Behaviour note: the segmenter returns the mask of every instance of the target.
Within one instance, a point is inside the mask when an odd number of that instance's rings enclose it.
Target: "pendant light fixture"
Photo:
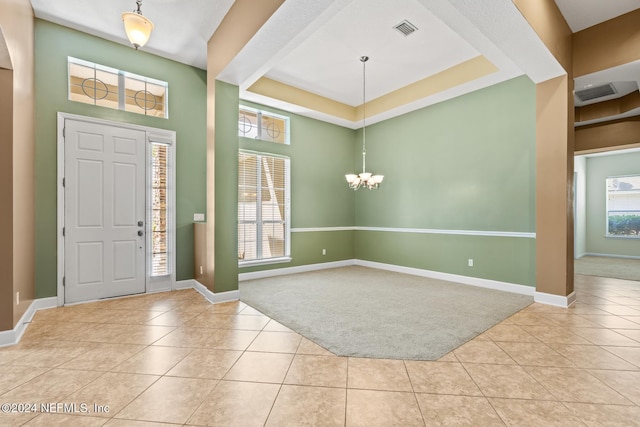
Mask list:
[[[137,9],[132,12],[126,12],[122,13],[122,21],[123,19],[126,34],[129,40],[136,50],[146,44],[150,37],[152,31],[154,27],[153,23],[142,15],[141,8],[142,0],[136,0]]]
[[[362,106],[363,114],[363,125],[362,132],[363,136],[362,161],[363,166],[362,173],[358,174],[350,174],[344,175],[347,181],[350,189],[356,190],[367,187],[370,190],[377,189],[382,181],[383,181],[384,175],[374,175],[371,173],[366,172],[366,123],[365,125],[366,113],[366,63],[370,58],[366,56],[362,56],[360,59],[363,65],[363,102]]]

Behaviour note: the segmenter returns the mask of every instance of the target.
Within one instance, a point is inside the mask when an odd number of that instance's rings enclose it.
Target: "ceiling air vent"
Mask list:
[[[393,27],[393,28],[401,33],[405,36],[407,36],[411,34],[417,30],[418,28],[416,27],[408,21],[406,19]]]
[[[604,85],[597,86],[575,91],[575,95],[583,102],[599,98],[616,94],[617,92],[613,84],[609,83]]]

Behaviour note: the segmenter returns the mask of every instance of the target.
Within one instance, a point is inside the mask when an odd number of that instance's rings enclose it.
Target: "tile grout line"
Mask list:
[[[407,366],[407,360],[403,359],[403,363],[411,388],[412,395],[414,399],[416,405],[421,417],[424,426],[426,426],[426,421],[418,400],[413,383],[412,379]]]

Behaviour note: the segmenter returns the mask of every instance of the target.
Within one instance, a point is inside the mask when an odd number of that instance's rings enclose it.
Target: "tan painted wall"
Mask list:
[[[13,329],[13,311],[12,296],[13,288],[13,206],[10,202],[13,198],[12,173],[13,175],[12,157],[13,147],[12,143],[13,127],[13,70],[0,69],[0,199],[4,201],[0,205],[0,331]]]
[[[586,29],[574,34],[574,76],[581,76],[638,60],[640,59],[640,16],[640,8],[621,16]]]
[[[34,155],[35,139],[35,126],[34,111],[35,105],[34,82],[34,14],[29,0],[3,0],[0,4],[0,22],[13,66],[13,123],[12,150],[12,205],[13,217],[12,230],[13,276],[9,283],[3,282],[0,286],[5,293],[5,287],[11,287],[12,315],[12,329],[35,297],[34,277],[35,227],[35,159]],[[20,305],[15,304],[15,293],[20,291]]]
[[[605,118],[624,113],[640,107],[640,91],[636,91],[619,98],[575,108],[576,120],[578,122],[591,120]]]
[[[632,118],[586,126],[576,127],[576,133],[575,154],[582,154],[591,152],[608,151],[616,149],[631,148],[640,145],[640,117],[634,117]]]
[[[570,71],[572,68],[572,33],[560,11],[553,0],[513,0],[513,2],[527,20],[550,51],[565,69]]]
[[[631,62],[640,60],[640,9],[578,32],[574,36],[574,76],[580,76]],[[637,116],[627,119],[615,120],[595,125],[576,127],[576,153],[607,151],[638,146],[640,127]],[[618,114],[637,108],[640,103],[640,95],[637,91],[619,99],[595,104],[575,109],[582,120],[601,118]]]
[[[567,120],[568,90],[567,76],[563,76],[538,84],[536,88],[537,107],[536,130],[536,291],[565,296],[573,292],[573,161],[573,147],[568,143],[567,132],[574,127]]]
[[[538,84],[536,90],[536,244],[536,291],[561,296],[567,296],[573,292],[573,254],[574,250],[573,227],[573,204],[574,118],[575,114],[573,99],[573,59],[572,32],[553,0],[528,1],[524,0],[512,0],[550,51],[567,72],[567,75]]]

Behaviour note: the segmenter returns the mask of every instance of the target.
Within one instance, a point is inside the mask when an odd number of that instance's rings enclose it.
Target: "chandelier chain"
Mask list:
[[[363,109],[363,153],[366,153],[366,139],[365,135],[366,129],[366,122],[365,124],[366,118],[366,62],[368,59],[365,55],[360,59],[363,63],[363,105],[362,103]]]
[[[362,72],[362,117],[362,173],[358,174],[349,174],[345,175],[348,184],[350,189],[355,190],[362,188],[367,188],[370,190],[377,189],[384,178],[384,175],[379,174],[375,175],[371,173],[366,172],[366,98],[366,62],[370,58],[367,56],[361,56],[360,59],[363,65]]]

